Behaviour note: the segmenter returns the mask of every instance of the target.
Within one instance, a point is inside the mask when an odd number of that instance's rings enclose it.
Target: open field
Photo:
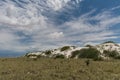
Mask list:
[[[24,58],[0,58],[0,80],[120,80],[120,62],[119,60],[107,61],[90,61],[90,65],[88,66],[86,66],[85,61],[85,59],[41,59],[35,60]]]

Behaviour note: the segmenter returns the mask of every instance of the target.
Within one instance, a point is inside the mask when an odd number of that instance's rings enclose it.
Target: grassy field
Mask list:
[[[41,59],[35,60],[24,58],[0,58],[0,80],[120,80],[120,62],[119,60],[107,61],[90,61],[90,65],[88,66],[86,66],[85,61],[85,59]]]

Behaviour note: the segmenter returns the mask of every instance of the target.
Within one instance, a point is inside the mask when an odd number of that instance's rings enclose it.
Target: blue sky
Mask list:
[[[92,45],[101,43],[105,41],[111,40],[120,43],[119,39],[120,37],[120,0],[1,0],[0,3],[0,53],[9,53],[18,54],[33,51],[37,51],[56,48],[66,45],[84,46],[86,44],[92,44]]]

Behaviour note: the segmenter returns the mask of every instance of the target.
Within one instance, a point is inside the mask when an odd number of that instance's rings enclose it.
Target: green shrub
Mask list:
[[[94,46],[87,44],[89,45],[85,45],[85,47],[92,47]]]
[[[31,56],[37,56],[34,54],[29,54],[31,55],[27,55],[25,56],[29,58]]]
[[[75,50],[77,51],[73,51],[71,54],[71,57],[69,58],[73,58],[80,54],[81,51],[79,50]]]
[[[64,51],[70,49],[70,47],[69,46],[65,46],[61,48],[61,51]]]
[[[28,52],[27,54],[26,52],[25,57],[29,57],[30,56]]]
[[[41,58],[43,56],[41,55],[37,55],[37,58]]]
[[[45,53],[46,55],[50,55],[51,54],[51,50],[46,50]]]
[[[106,56],[114,58],[119,54],[117,51],[114,51],[104,50],[104,52],[103,52]]]
[[[118,52],[116,51],[111,51],[109,54],[109,56],[115,58],[118,54]]]
[[[100,52],[95,48],[89,48],[87,49],[81,49],[80,52],[79,58],[87,58],[98,59],[99,54]]]
[[[107,42],[103,42],[106,43],[116,43],[113,41],[105,41]]]
[[[64,59],[66,57],[62,54],[58,54],[53,58],[57,59],[56,58]]]

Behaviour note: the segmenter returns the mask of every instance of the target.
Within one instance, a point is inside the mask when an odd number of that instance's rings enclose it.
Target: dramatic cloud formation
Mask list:
[[[65,45],[75,45],[79,46],[83,45],[87,43],[97,43],[106,40],[115,39],[119,38],[118,33],[115,33],[115,30],[112,30],[109,28],[113,28],[114,25],[120,24],[120,17],[119,15],[115,16],[112,12],[117,9],[120,8],[119,6],[116,6],[111,9],[101,11],[94,15],[93,14],[97,11],[93,9],[89,12],[84,13],[86,14],[82,14],[77,17],[72,16],[70,20],[66,20],[66,22],[63,18],[63,23],[58,24],[58,21],[56,17],[61,14],[62,11],[66,11],[66,13],[70,13],[68,9],[73,10],[78,6],[76,5],[81,5],[81,2],[83,2],[83,0],[74,0],[76,1],[68,0],[17,0],[11,1],[13,0],[8,0],[6,1],[0,1],[0,49],[3,50],[8,50],[18,52],[37,50],[49,49]],[[64,16],[68,16],[67,14]],[[54,17],[51,16],[55,15],[54,16]]]

